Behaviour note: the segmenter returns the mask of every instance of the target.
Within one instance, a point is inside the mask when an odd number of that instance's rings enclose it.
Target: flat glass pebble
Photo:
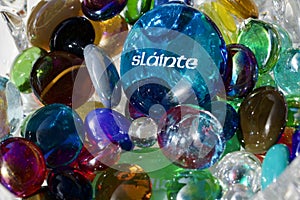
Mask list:
[[[227,98],[241,98],[246,96],[250,92],[251,92],[255,85],[258,77],[258,67],[257,62],[255,56],[251,50],[247,47],[241,44],[227,44],[228,57],[227,66],[223,69],[221,69],[221,72],[225,87]]]
[[[54,196],[58,199],[65,199],[88,200],[92,200],[93,195],[93,191],[92,186],[89,180],[86,179],[81,173],[76,170],[72,169],[61,169],[59,170],[54,170],[49,173],[47,180],[47,184],[49,189]]]
[[[66,19],[59,24],[57,25],[52,34],[50,41],[50,50],[53,51],[65,51],[76,55],[80,57],[83,57],[83,51],[86,45],[91,44],[94,42],[95,38],[95,31],[93,27],[93,26],[89,20],[83,17],[74,17]]]
[[[43,183],[46,176],[46,167],[44,158],[42,153],[40,149],[32,142],[23,138],[13,137],[5,140],[0,143],[0,169],[1,167],[0,176],[0,180],[2,185],[8,190],[14,194],[19,197],[27,197],[31,195],[40,189]]]
[[[101,102],[106,108],[110,108],[115,107],[120,103],[121,97],[121,92],[120,79],[119,74],[115,65],[108,55],[99,47],[95,45],[91,44],[84,47],[84,55],[85,63],[94,86],[96,92]]]
[[[262,166],[262,174],[261,181],[262,189],[265,189],[270,184],[276,181],[289,164],[290,153],[288,148],[286,145],[282,144],[275,144],[268,150],[263,161]]]
[[[81,5],[80,0],[67,0],[63,1],[59,0],[52,0],[48,1],[42,0],[37,3],[37,4],[32,10],[29,16],[27,23],[27,33],[28,39],[33,46],[39,47],[46,50],[49,50],[49,42],[52,34],[56,26],[61,22],[68,18],[78,16],[80,15]]]
[[[132,121],[131,125],[130,125],[128,133],[131,140],[133,142],[135,146],[142,148],[147,148],[153,146],[157,141],[157,130],[158,128],[156,122],[152,119],[148,117],[141,117]]]
[[[216,2],[219,2],[227,8],[225,9],[227,9],[236,16],[244,19],[251,18],[258,18],[259,11],[255,1],[253,0],[245,0],[241,1],[237,0],[219,0]]]
[[[112,18],[104,21],[93,21],[92,23],[96,31],[96,37],[98,33],[99,35],[99,39],[97,43],[95,38],[95,44],[99,46],[112,58],[119,55],[122,51],[123,47],[123,45],[127,37],[128,31],[128,25],[124,18],[120,15],[117,15]]]
[[[87,132],[87,137],[89,142],[93,144],[97,145],[101,147],[105,146],[111,143],[115,143],[120,145],[122,149],[128,151],[133,150],[134,146],[128,135],[128,131],[131,123],[125,116],[118,112],[111,109],[105,108],[99,108],[90,112],[85,119],[85,128]]]
[[[202,199],[213,200],[221,198],[222,191],[221,187],[218,182],[216,178],[212,176],[211,172],[207,170],[198,170],[194,171],[184,170],[178,170],[177,175],[176,173],[171,181],[167,183],[167,191],[168,199]]]
[[[83,123],[78,114],[73,110],[69,107],[62,104],[50,104],[52,105],[47,105],[35,111],[31,116],[26,125],[25,133],[24,134],[26,138],[34,142],[40,147],[42,151],[46,161],[47,167],[52,168],[56,168],[62,166],[68,165],[76,159],[80,152],[82,148],[82,138],[84,138],[84,130]]]
[[[151,186],[151,182],[149,177],[140,166],[131,164],[121,164],[117,165],[114,165],[113,168],[109,168],[102,173],[98,174],[97,175],[93,182],[94,189],[95,193],[95,200],[99,200],[122,199],[142,199],[147,200],[151,198],[152,189]]]
[[[257,154],[266,152],[267,150],[277,142],[285,126],[287,117],[287,107],[286,103],[285,98],[281,92],[274,88],[269,86],[264,86],[266,87],[261,87],[254,90],[244,99],[240,107],[239,113],[240,115],[240,125],[241,131],[238,131],[238,137],[243,147],[248,151]]]
[[[194,169],[202,169],[210,167],[216,162],[217,162],[224,150],[225,144],[223,133],[223,128],[219,121],[208,111],[201,110],[197,110],[190,112],[180,109],[185,109],[179,106],[169,110],[162,118],[158,126],[158,143],[163,153],[171,162],[183,168]],[[177,111],[181,110],[181,112]]]
[[[232,152],[223,157],[222,160],[217,163],[212,169],[212,174],[217,178],[218,178],[225,192],[227,190],[232,186],[239,184],[244,185],[246,188],[254,193],[258,192],[261,188],[261,163],[255,155],[251,153],[244,151],[235,151],[237,152]]]
[[[111,18],[115,16],[121,12],[127,4],[127,0],[108,0],[104,1],[98,0],[83,0],[82,5],[82,10],[85,16],[90,19],[96,21],[103,21]]]
[[[46,54],[46,51],[40,48],[36,47],[31,47],[27,49],[26,49],[17,56],[14,61],[10,70],[10,79],[15,85],[22,93],[27,93],[31,92],[30,77],[30,73],[33,67],[33,66],[37,59]]]
[[[254,19],[246,20],[244,26],[240,30],[238,38],[238,43],[246,46],[251,49],[255,56],[258,64],[259,73],[263,73],[268,72],[273,69],[278,59],[280,52],[281,48],[280,46],[281,42],[279,33],[271,24],[260,20]]]
[[[16,87],[10,80],[5,77],[0,76],[0,141],[8,137],[9,136],[13,136],[18,134],[23,118],[23,112],[22,101],[21,96],[19,91]]]
[[[295,48],[297,49],[288,49],[287,51],[280,55],[280,57],[274,69],[274,75],[275,81],[277,85],[283,92],[286,96],[300,96],[300,71],[299,67],[300,57],[300,49]]]
[[[300,126],[300,97],[288,97],[287,99],[288,111],[287,126],[293,127],[297,127]]]
[[[281,54],[287,50],[288,49],[293,47],[293,43],[289,32],[283,27],[280,25],[276,23],[272,23],[273,27],[278,31],[280,37],[281,43],[281,49],[280,54]]]
[[[298,155],[299,157],[300,147],[300,130],[299,128],[295,130],[292,137],[292,152],[290,158],[291,156],[291,161],[295,159]]]
[[[222,93],[224,88],[223,83],[220,78],[219,69],[226,64],[226,59],[227,55],[225,43],[217,27],[201,12],[191,7],[178,3],[169,3],[154,8],[143,15],[132,27],[125,42],[123,51],[121,58],[120,72],[122,79],[122,84],[127,98],[134,107],[141,112],[149,116],[150,111],[155,109],[162,114],[172,107],[189,102],[191,104],[202,105],[211,98],[216,95],[217,91]]]
[[[132,25],[145,13],[150,10],[152,1],[150,0],[128,0],[123,12],[124,12],[124,17],[125,15],[126,22]]]
[[[91,97],[94,92],[94,88],[91,80],[89,76],[87,68],[83,64],[83,60],[75,55],[66,52],[60,51],[55,51],[49,53],[36,61],[32,69],[30,76],[30,82],[34,93],[43,104],[61,103],[67,105],[71,107],[76,108],[83,104]]]

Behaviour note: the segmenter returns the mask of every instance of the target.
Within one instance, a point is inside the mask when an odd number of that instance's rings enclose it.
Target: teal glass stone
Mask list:
[[[274,182],[276,182],[277,179],[280,175],[286,168],[289,164],[290,153],[288,148],[286,145],[282,144],[277,144],[273,146],[267,151],[267,152],[262,164],[262,174],[261,181],[262,189],[264,189],[270,184]]]
[[[291,37],[288,31],[280,25],[275,23],[272,24],[274,28],[278,31],[280,37],[281,43],[281,49],[280,53],[282,53],[286,51],[287,49],[292,48],[293,45]]]
[[[289,49],[282,54],[281,55],[274,69],[274,75],[275,81],[277,85],[283,93],[287,96],[300,96],[300,70],[299,66],[300,60],[300,48],[292,48],[294,49]]]
[[[280,35],[276,29],[269,23],[259,20],[250,18],[250,19],[246,21],[243,27],[239,31],[238,40],[237,42],[246,46],[251,49],[255,56],[257,61],[260,75],[262,73],[269,72],[275,65],[278,59],[281,49],[281,44]]]
[[[217,179],[213,176],[209,170],[198,170],[194,171],[190,170],[179,170],[170,182],[167,183],[167,191],[168,199],[172,200],[173,199],[203,199],[210,200],[219,199],[222,194],[222,189]]]

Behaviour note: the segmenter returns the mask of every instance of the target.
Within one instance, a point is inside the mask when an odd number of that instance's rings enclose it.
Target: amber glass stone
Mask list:
[[[239,140],[244,148],[248,151],[255,154],[260,154],[264,153],[272,146],[278,141],[285,126],[287,117],[287,105],[283,94],[273,87],[268,86],[264,86],[256,89],[251,92],[243,101],[240,106],[239,115],[240,113],[240,123],[241,131],[238,132],[238,136]]]
[[[43,104],[61,103],[69,106],[75,108],[79,107],[83,104],[91,97],[94,92],[94,88],[91,81],[86,67],[82,64],[84,60],[74,55],[66,52],[60,51],[55,51],[47,54],[46,56],[42,57],[36,61],[31,72],[30,82],[34,93],[39,99]]]
[[[53,0],[45,1],[47,0],[42,0],[32,10],[27,22],[27,35],[30,42],[33,46],[39,47],[49,51],[49,44],[50,38],[53,32],[57,25],[66,19],[71,17],[80,16],[81,5],[80,0],[63,0],[65,1],[57,0]]]
[[[238,17],[245,19],[250,18],[258,18],[259,12],[258,8],[256,4],[253,0],[242,0],[244,1],[238,0],[216,0],[225,6],[229,11]]]

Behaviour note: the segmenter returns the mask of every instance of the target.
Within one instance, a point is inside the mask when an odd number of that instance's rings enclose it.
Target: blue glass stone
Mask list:
[[[76,170],[67,168],[68,169],[59,169],[51,171],[48,176],[47,181],[48,187],[51,192],[57,199],[61,199],[92,200],[93,195],[93,191],[92,186],[89,180],[86,179],[81,173]]]
[[[204,169],[210,167],[216,162],[217,162],[224,150],[225,144],[223,136],[223,128],[219,121],[208,111],[189,108],[186,106],[178,106],[169,110],[162,118],[158,126],[158,143],[164,155],[173,163],[183,168],[192,169]]]
[[[31,115],[26,124],[24,136],[38,145],[41,149],[45,158],[47,167],[51,168],[55,168],[68,165],[77,158],[82,148],[82,139],[84,136],[84,126],[82,121],[78,114],[68,106],[61,104],[51,104],[43,107],[37,110]]]
[[[224,67],[226,64],[227,53],[225,43],[218,29],[212,21],[201,12],[191,7],[177,3],[169,3],[157,7],[144,14],[132,27],[125,42],[121,58],[120,70],[123,87],[126,95],[131,104],[138,110],[145,114],[149,115],[149,110],[155,110],[162,115],[167,110],[177,105],[185,103],[201,105],[210,100],[217,92],[221,93],[224,92],[224,87],[223,82],[220,77],[219,69]]]
[[[293,49],[289,49],[280,55],[280,57],[277,63],[274,68],[274,75],[275,81],[278,87],[282,90],[285,95],[294,96],[299,96],[300,94],[299,84],[300,82],[300,70],[299,66],[300,58],[300,48],[297,48]]]
[[[132,150],[134,146],[132,142],[129,137],[128,133],[131,122],[124,116],[120,113],[111,109],[105,108],[99,108],[92,111],[87,115],[84,123],[87,133],[87,137],[90,143],[100,146],[104,147],[112,143],[119,144],[122,149],[128,151]]]
[[[223,131],[224,135],[226,141],[230,140],[234,135],[237,130],[239,126],[239,116],[236,110],[231,105],[224,101],[213,101],[203,107],[209,111],[216,117],[223,127]]]
[[[101,104],[102,102],[105,107],[109,108],[117,106],[119,104],[121,97],[121,88],[119,84],[119,80],[120,80],[118,72],[113,62],[106,54],[102,49],[95,45],[91,44],[85,47],[84,52],[84,57],[87,68],[94,86],[97,93],[100,98]]]
[[[292,152],[290,157],[291,161],[296,158],[299,154],[300,150],[300,128],[299,128],[296,130],[295,131],[292,137]]]

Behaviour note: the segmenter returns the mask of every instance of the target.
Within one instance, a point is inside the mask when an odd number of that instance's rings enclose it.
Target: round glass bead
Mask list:
[[[20,91],[20,92],[27,93],[31,92],[30,77],[30,73],[36,60],[46,54],[46,51],[40,48],[36,47],[30,47],[19,54],[15,59],[10,70],[10,74],[11,80]]]
[[[257,80],[258,74],[258,68],[256,59],[252,51],[247,47],[241,44],[227,44],[228,58],[227,65],[224,70],[221,68],[221,74],[224,82],[227,98],[239,98],[244,97],[250,92],[251,92],[254,87]]]
[[[285,98],[282,93],[272,87],[266,86],[265,87],[261,87],[254,90],[244,99],[240,107],[239,113],[240,115],[240,131],[238,131],[238,137],[243,147],[248,151],[257,154],[264,153],[272,146],[277,142],[285,126],[287,117],[287,107],[286,103]]]
[[[86,45],[91,44],[94,42],[95,36],[95,31],[93,27],[93,26],[89,20],[83,17],[74,17],[66,19],[59,24],[57,25],[52,34],[50,41],[50,50],[53,51],[65,51],[76,55],[80,57],[83,57],[83,51]]]
[[[43,104],[61,103],[67,105],[71,107],[76,108],[85,103],[91,96],[94,92],[94,88],[91,80],[89,76],[87,68],[83,65],[83,59],[69,53],[61,51],[55,51],[49,53],[36,61],[32,69],[30,76],[30,82],[34,93]]]
[[[218,199],[221,197],[222,191],[221,187],[218,182],[216,178],[212,176],[211,172],[207,170],[198,170],[194,171],[184,170],[178,170],[177,172],[171,180],[171,181],[167,183],[167,193],[168,199]]]
[[[106,1],[100,0],[83,0],[82,5],[82,10],[85,16],[90,19],[96,21],[103,21],[111,18],[115,16],[121,12],[127,4],[127,0],[104,0]]]
[[[223,83],[220,78],[219,69],[225,65],[227,55],[225,43],[214,23],[201,12],[191,7],[178,3],[169,3],[157,7],[144,14],[132,27],[125,42],[121,59],[120,71],[122,78],[123,87],[127,98],[134,107],[141,112],[148,115],[151,109],[156,111],[160,116],[169,109],[179,104],[187,103],[200,105],[206,102],[218,92],[222,94],[224,87]]]
[[[223,128],[219,121],[208,111],[201,110],[197,110],[190,112],[184,110],[184,107],[179,106],[169,110],[162,118],[158,126],[158,143],[164,155],[173,163],[183,168],[194,169],[203,169],[212,166],[220,157],[223,152],[225,145],[223,134]]]
[[[274,75],[275,81],[277,85],[283,92],[286,96],[300,96],[300,91],[299,87],[300,79],[300,71],[299,67],[300,57],[300,49],[288,49],[288,50],[281,54],[279,59],[274,69]]]
[[[129,137],[128,132],[131,122],[124,116],[120,113],[111,109],[105,108],[99,108],[90,112],[87,116],[85,120],[85,126],[87,134],[88,141],[92,144],[97,145],[103,147],[111,143],[119,144],[123,150],[130,151],[135,147]]]
[[[27,122],[25,132],[24,134],[26,138],[32,141],[38,145],[41,149],[45,158],[47,166],[51,168],[56,168],[62,166],[68,165],[76,159],[80,152],[82,147],[82,138],[84,138],[84,130],[83,123],[81,119],[77,113],[69,107],[62,104],[50,104],[52,105],[47,105],[35,111]]]
[[[39,47],[46,50],[49,50],[49,42],[52,34],[57,25],[61,22],[68,18],[72,17],[79,16],[81,11],[81,5],[80,0],[67,0],[63,1],[59,0],[50,0],[52,1],[41,0],[33,8],[29,16],[27,23],[27,33],[28,39],[33,46]]]
[[[95,200],[112,199],[142,199],[147,200],[151,198],[151,193],[152,191],[151,186],[151,182],[149,177],[140,166],[136,165],[128,164],[118,164],[120,165],[115,165],[111,168],[109,168],[101,173],[97,174],[97,175],[93,182],[95,194]]]
[[[157,126],[156,122],[152,119],[148,117],[141,117],[132,121],[131,125],[130,125],[128,133],[131,140],[134,144],[136,146],[142,148],[147,148],[153,146],[157,141]]]
[[[278,59],[280,51],[280,42],[281,44],[280,36],[277,30],[270,24],[266,22],[260,20],[254,19],[248,19],[240,30],[238,38],[238,43],[246,46],[251,49],[255,56],[258,64],[259,73],[263,73],[268,72],[274,67]]]
[[[44,181],[46,174],[46,170],[45,161],[42,153],[40,149],[32,142],[23,138],[13,137],[5,140],[0,143],[0,169],[1,167],[0,176],[0,180],[2,185],[7,189],[14,194],[19,197],[27,197],[31,195],[40,189]]]
[[[215,167],[212,168],[212,172],[215,177],[218,178],[222,185],[224,191],[228,190],[232,186],[239,184],[244,185],[247,189],[255,193],[261,189],[261,163],[255,155],[251,153],[244,151],[235,151],[237,152],[232,152],[225,155],[222,160],[217,163]]]
[[[54,196],[58,199],[65,199],[88,200],[92,200],[93,196],[93,191],[92,186],[89,180],[86,179],[81,173],[76,170],[72,169],[56,169],[58,170],[51,171],[48,176],[47,180],[47,184],[49,189]]]

